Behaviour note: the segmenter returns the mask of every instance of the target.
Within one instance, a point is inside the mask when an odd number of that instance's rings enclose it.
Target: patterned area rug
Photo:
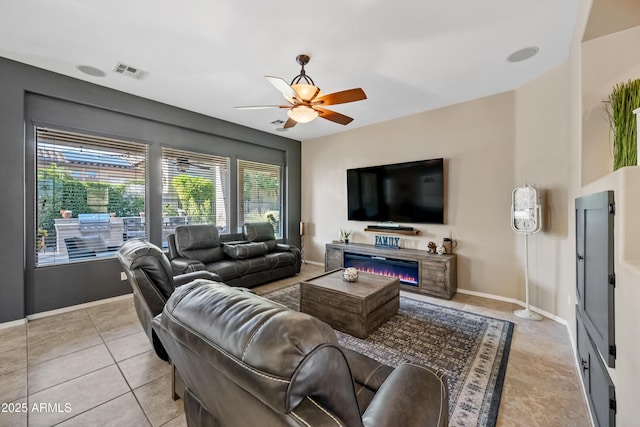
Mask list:
[[[424,302],[401,296],[399,313],[375,331],[365,341],[337,331],[339,343],[343,346],[359,352],[388,365],[396,366],[404,361],[419,364],[443,371],[448,376],[450,426],[495,426],[513,331],[513,323]],[[263,296],[295,310],[299,310],[299,285],[294,285]]]

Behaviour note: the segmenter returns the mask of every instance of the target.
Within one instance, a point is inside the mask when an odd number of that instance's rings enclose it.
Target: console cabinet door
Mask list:
[[[613,383],[594,343],[588,334],[582,321],[584,315],[581,311],[579,305],[576,305],[576,340],[578,363],[581,373],[590,408],[594,421],[596,427],[615,427],[616,423],[616,413],[617,407],[615,391],[615,387]]]
[[[446,298],[451,298],[458,289],[450,273],[452,269],[451,263],[453,262],[451,257],[441,258],[434,257],[429,259],[423,259],[421,262],[421,273],[420,288],[432,295],[434,295]]]
[[[343,267],[343,251],[340,249],[326,246],[325,253],[325,271],[329,271]]]
[[[614,245],[613,237],[614,225],[614,195],[612,190],[576,198],[576,293],[582,319],[586,330],[600,352],[609,367],[615,367],[616,350],[615,345],[615,302]]]

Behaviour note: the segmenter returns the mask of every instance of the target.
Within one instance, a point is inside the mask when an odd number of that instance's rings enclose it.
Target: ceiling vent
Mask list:
[[[138,68],[134,67],[121,63],[117,63],[116,68],[115,66],[114,71],[123,75],[134,78],[140,80],[144,78],[148,73]]]

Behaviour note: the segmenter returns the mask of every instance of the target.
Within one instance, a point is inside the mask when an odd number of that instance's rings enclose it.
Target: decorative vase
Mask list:
[[[344,241],[345,244],[348,244],[349,243],[349,239],[347,238],[345,238]]]
[[[357,281],[358,276],[358,272],[355,268],[351,267],[347,268],[343,271],[343,279],[349,282],[353,282]]]
[[[443,245],[447,254],[451,254],[453,253],[453,249],[457,246],[457,241],[454,240],[450,238],[444,238],[443,241],[442,245]]]

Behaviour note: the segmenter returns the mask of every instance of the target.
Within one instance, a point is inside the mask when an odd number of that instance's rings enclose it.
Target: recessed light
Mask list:
[[[105,77],[106,73],[99,69],[98,68],[86,65],[78,65],[76,68],[80,71],[86,74],[96,77]]]
[[[539,48],[535,46],[530,46],[516,51],[511,54],[507,57],[507,61],[514,63],[524,61],[534,56],[539,52]]]

